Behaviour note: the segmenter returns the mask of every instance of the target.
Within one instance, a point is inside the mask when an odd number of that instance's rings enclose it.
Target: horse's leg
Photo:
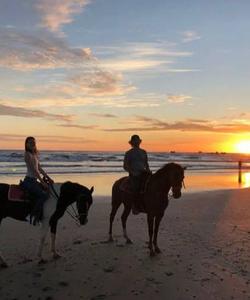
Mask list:
[[[148,246],[150,250],[150,256],[154,256],[155,254],[152,241],[153,239],[153,234],[154,220],[154,216],[149,216],[151,215],[147,214],[148,230],[149,238],[149,242]]]
[[[58,221],[63,215],[65,211],[65,209],[63,208],[59,209],[58,208],[52,216],[49,223],[50,227],[51,235],[51,251],[54,259],[57,259],[61,257],[62,256],[57,253],[55,243],[56,245],[56,234]]]
[[[154,231],[153,242],[156,254],[157,253],[161,253],[161,251],[159,247],[158,248],[157,239],[158,235],[159,227],[162,217],[163,216],[158,216],[155,218]]]
[[[128,236],[127,234],[126,225],[127,219],[131,211],[131,206],[127,204],[124,204],[124,210],[121,217],[123,230],[123,234],[127,244],[132,244],[132,242]]]
[[[8,266],[4,259],[3,258],[1,252],[0,253],[0,269],[3,268],[7,268]]]
[[[59,252],[56,251],[55,243],[56,239],[56,234],[51,232],[51,251],[54,259],[57,259],[61,257],[61,255],[57,253]]]
[[[112,205],[112,209],[110,215],[110,219],[109,234],[109,240],[107,241],[112,242],[113,242],[112,229],[113,222],[117,211],[121,203],[121,202],[113,204]]]
[[[48,230],[49,226],[49,220],[48,218],[44,218],[42,221],[42,225],[40,235],[40,241],[38,249],[38,253],[37,255],[39,260],[39,264],[45,263],[47,261],[43,258],[42,253],[44,245]]]
[[[3,268],[7,268],[8,266],[3,257],[0,251],[0,269]],[[0,225],[1,223],[1,218],[0,220]]]

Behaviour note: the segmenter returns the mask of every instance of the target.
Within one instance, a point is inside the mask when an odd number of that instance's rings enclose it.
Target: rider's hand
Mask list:
[[[52,180],[47,174],[46,176],[46,181],[50,184],[54,184],[53,178]]]
[[[49,177],[49,180],[50,184],[54,184],[54,180]]]
[[[49,190],[49,188],[48,184],[43,181],[44,182],[41,182],[42,185],[45,190]]]

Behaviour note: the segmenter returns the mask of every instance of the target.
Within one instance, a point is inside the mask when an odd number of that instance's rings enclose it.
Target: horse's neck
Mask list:
[[[54,183],[53,185],[53,189],[51,189],[51,193],[52,197],[53,197],[57,199],[57,204],[59,199],[60,202],[60,206],[67,208],[67,207],[75,202],[74,198],[72,197],[71,199],[67,199],[66,203],[65,201],[64,203],[65,199],[63,201],[60,197],[60,191],[62,183]],[[55,192],[53,190],[54,188]]]
[[[50,208],[50,209],[54,209],[56,206],[58,202],[58,197],[60,194],[60,190],[61,184],[59,183],[54,183],[53,186],[53,190],[51,187],[50,194],[50,195],[47,201],[45,202],[46,206]]]
[[[155,188],[159,191],[163,192],[164,193],[168,193],[171,187],[170,182],[169,184],[168,174],[165,173],[160,175],[153,175],[151,180],[154,187]]]

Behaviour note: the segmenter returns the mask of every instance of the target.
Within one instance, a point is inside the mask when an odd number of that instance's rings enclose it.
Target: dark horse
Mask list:
[[[150,255],[152,256],[156,253],[160,253],[161,251],[157,243],[157,237],[160,223],[169,202],[168,195],[171,188],[174,199],[181,197],[181,189],[183,185],[184,175],[184,168],[178,164],[174,163],[168,163],[149,178],[146,187],[145,192],[143,195],[143,202],[147,216],[149,239],[149,243]],[[133,194],[130,193],[121,189],[121,185],[127,177],[123,177],[115,182],[112,188],[112,208],[110,216],[109,241],[113,241],[112,232],[112,226],[115,215],[119,207],[123,202],[124,206],[124,210],[121,217],[124,237],[127,243],[132,243],[127,234],[126,229],[126,222],[129,215],[130,214],[133,201]]]
[[[42,256],[43,247],[49,226],[51,233],[51,250],[54,258],[60,257],[56,251],[55,247],[56,233],[58,220],[63,216],[69,205],[76,202],[77,212],[78,213],[75,217],[81,225],[85,225],[88,220],[87,218],[89,209],[92,203],[92,193],[94,189],[93,187],[90,189],[77,183],[68,182],[61,184],[53,184],[53,189],[50,187],[50,196],[44,205],[43,214],[41,235],[38,253],[39,262],[45,262]],[[9,201],[8,198],[9,185],[1,183],[0,186],[0,225],[3,218],[10,217],[22,221],[26,221],[26,218],[31,211],[30,201]],[[0,253],[0,268],[8,267]]]

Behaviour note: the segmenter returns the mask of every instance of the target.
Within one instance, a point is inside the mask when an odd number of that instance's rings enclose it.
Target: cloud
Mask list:
[[[138,97],[132,97],[132,96],[128,98],[130,99],[123,97],[115,97],[115,99],[104,99],[101,104],[104,106],[110,107],[123,108],[137,108],[156,107],[160,106],[160,102],[159,99],[154,99],[151,97],[144,96]]]
[[[102,60],[102,66],[111,69],[118,71],[125,72],[135,72],[156,69],[162,68],[166,71],[168,69],[168,65],[175,63],[175,60],[179,58],[188,57],[192,56],[194,54],[192,52],[176,50],[176,44],[164,42],[157,42],[147,43],[125,43],[121,45],[115,46],[111,46],[101,47],[97,49],[97,53],[101,56],[105,56]]]
[[[179,51],[175,49],[176,45],[177,44],[165,42],[153,42],[151,43],[142,42],[138,43],[123,43],[122,45],[112,46],[102,46],[97,48],[96,51],[101,55],[109,55],[123,57],[129,56],[129,57],[133,56],[134,58],[157,57],[188,57],[193,55],[193,53],[189,51]]]
[[[79,92],[86,94],[84,95],[97,96],[118,95],[122,95],[126,93],[135,89],[133,86],[126,86],[122,84],[122,75],[115,73],[99,69],[97,69],[89,72],[81,73],[71,76],[68,80],[79,88]]]
[[[198,69],[167,69],[166,72],[171,73],[183,73],[196,72],[200,72],[200,70]]]
[[[207,123],[208,121],[207,120],[197,119],[187,119],[188,122],[197,123]]]
[[[71,47],[61,38],[56,37],[48,33],[40,32],[33,33],[21,32],[14,29],[0,29],[0,67],[3,67],[20,71],[29,71],[43,69],[68,68],[86,66],[90,61],[94,62],[95,58],[93,57],[89,48],[83,48]]]
[[[3,116],[10,116],[28,118],[39,118],[52,120],[69,122],[72,121],[73,115],[66,115],[47,113],[46,112],[39,110],[30,110],[25,108],[19,107],[9,106],[2,104],[0,104],[0,115]]]
[[[168,95],[167,98],[169,103],[183,103],[193,98],[191,96],[180,94],[182,95]]]
[[[83,107],[83,106],[95,104],[96,100],[96,98],[85,97],[72,97],[72,93],[71,95],[65,94],[56,95],[56,90],[54,89],[48,89],[40,91],[39,95],[33,96],[29,96],[30,99],[28,99],[22,100],[22,107],[27,109],[31,109],[35,107],[44,108],[48,109],[50,107],[58,107],[62,108],[71,107]],[[12,105],[13,101],[5,101],[3,102],[7,105]],[[51,94],[46,94],[46,92],[48,92]],[[44,96],[43,94],[44,91]]]
[[[84,143],[93,143],[93,142],[97,143],[99,141],[88,139],[86,139],[82,137],[62,136],[58,135],[45,135],[47,136],[41,135],[36,135],[36,138],[39,142],[39,144],[44,142],[48,143],[57,144],[80,144],[80,145]],[[19,142],[23,144],[23,142],[27,136],[26,135],[22,135],[4,134],[0,133],[0,138],[2,141],[13,142]]]
[[[123,84],[123,78],[121,74],[102,69],[97,59],[93,57],[89,48],[75,48],[71,47],[61,38],[56,37],[49,33],[41,33],[37,35],[29,33],[25,33],[10,29],[0,29],[0,66],[7,68],[25,72],[26,71],[53,69],[58,69],[59,73],[63,67],[65,69],[60,78],[55,78],[54,82],[58,82],[52,85],[40,88],[44,95],[49,95],[53,94],[55,99],[66,97],[73,99],[73,97],[96,96],[113,95],[122,95],[134,89],[134,87]],[[62,83],[58,83],[59,79]],[[30,93],[34,93],[33,89]]]
[[[73,128],[81,129],[90,130],[96,129],[99,127],[96,125],[81,125],[69,123],[65,124],[56,125],[60,127]]]
[[[160,66],[173,63],[172,61],[158,60],[151,60],[147,59],[147,60],[132,59],[128,59],[118,58],[120,59],[104,60],[102,61],[101,66],[114,70],[124,72],[138,71],[142,71],[146,69],[149,69],[156,68]]]
[[[206,120],[187,120],[170,123],[156,119],[142,116],[136,116],[135,122],[138,122],[137,126],[126,127],[122,128],[107,128],[103,130],[106,131],[113,132],[138,131],[175,131],[196,132],[202,132],[225,133],[235,133],[250,132],[250,124],[248,123],[222,123]]]
[[[117,118],[117,116],[113,114],[107,114],[109,113],[103,114],[105,113],[101,114],[103,113],[90,113],[89,115],[96,117],[105,118]]]
[[[72,23],[74,14],[79,14],[86,5],[91,2],[88,0],[39,0],[35,6],[38,11],[41,15],[42,22],[42,26],[47,28],[51,31],[55,32],[59,31],[60,27],[65,24]]]
[[[201,39],[201,35],[200,37],[196,31],[187,30],[189,31],[184,31],[182,34],[182,42],[186,43],[189,42],[190,42]]]
[[[0,116],[10,116],[14,117],[33,118],[37,118],[46,119],[54,121],[61,121],[65,122],[64,124],[60,124],[56,125],[59,127],[74,128],[80,129],[89,130],[97,129],[99,127],[96,125],[87,125],[75,124],[72,122],[74,117],[76,116],[72,115],[66,115],[47,113],[43,111],[39,110],[33,110],[20,107],[8,106],[9,105],[0,104]]]

